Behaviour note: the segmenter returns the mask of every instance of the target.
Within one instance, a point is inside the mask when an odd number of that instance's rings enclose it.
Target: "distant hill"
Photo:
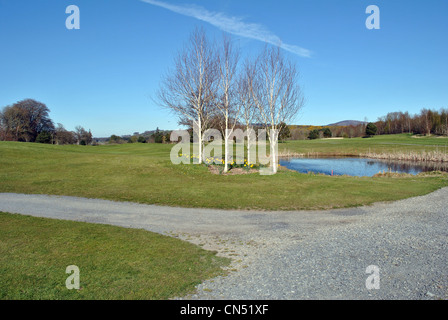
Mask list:
[[[367,122],[354,120],[346,120],[335,123],[329,124],[326,126],[348,126],[352,125],[355,126],[363,124],[367,124]]]

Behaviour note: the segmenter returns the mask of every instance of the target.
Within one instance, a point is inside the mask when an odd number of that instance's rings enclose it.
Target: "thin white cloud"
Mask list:
[[[257,40],[274,45],[279,45],[285,50],[302,57],[311,57],[311,51],[307,49],[297,46],[283,43],[279,37],[267,29],[261,24],[244,22],[242,18],[229,16],[219,12],[212,12],[202,7],[195,5],[189,5],[179,6],[155,0],[141,0],[141,1],[164,8],[173,12],[186,16],[192,17],[210,24],[226,32],[243,37]]]

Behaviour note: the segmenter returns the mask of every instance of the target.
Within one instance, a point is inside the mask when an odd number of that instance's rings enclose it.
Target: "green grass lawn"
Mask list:
[[[0,213],[0,299],[30,300],[115,299],[121,300],[134,299],[165,299],[181,296],[192,291],[196,285],[206,279],[223,273],[221,267],[228,264],[229,260],[217,256],[213,253],[183,241],[141,230],[131,229],[95,224],[38,218],[4,213]],[[66,289],[66,280],[69,275],[64,272],[69,264],[78,266],[80,273],[80,290],[70,290]]]
[[[205,207],[231,209],[290,210],[299,209],[321,209],[356,206],[381,201],[395,200],[425,194],[448,185],[447,176],[437,176],[392,178],[382,177],[378,178],[360,177],[311,175],[288,171],[282,171],[272,176],[262,176],[258,174],[234,175],[212,175],[204,165],[172,165],[169,156],[172,145],[152,144],[133,144],[94,146],[57,146],[28,143],[0,142],[0,192],[65,195],[163,205],[187,207]],[[289,150],[297,152],[356,154],[371,150],[376,152],[415,151],[427,151],[436,150],[443,151],[448,140],[443,138],[413,138],[408,135],[395,135],[393,136],[380,136],[368,139],[357,138],[340,140],[292,141],[280,144],[279,150]]]

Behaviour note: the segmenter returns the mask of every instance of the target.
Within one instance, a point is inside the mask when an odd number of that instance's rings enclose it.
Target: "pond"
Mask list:
[[[279,159],[279,164],[289,169],[304,173],[314,172],[329,175],[370,176],[371,177],[380,172],[388,172],[405,173],[415,175],[422,172],[435,171],[448,171],[448,163],[429,162],[397,161],[364,158],[344,157],[321,157],[317,158],[291,158]]]

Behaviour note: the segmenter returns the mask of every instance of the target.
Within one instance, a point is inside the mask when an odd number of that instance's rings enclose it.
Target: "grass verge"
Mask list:
[[[214,252],[206,251],[189,243],[143,230],[129,229],[111,226],[31,217],[0,212],[0,299],[29,300],[73,300],[94,300],[112,299],[125,300],[132,299],[161,300],[183,295],[192,291],[196,285],[206,279],[222,273],[221,267],[228,264],[228,259],[217,257]],[[67,290],[65,283],[67,278],[66,269],[70,265],[77,265],[80,271],[80,290]]]

